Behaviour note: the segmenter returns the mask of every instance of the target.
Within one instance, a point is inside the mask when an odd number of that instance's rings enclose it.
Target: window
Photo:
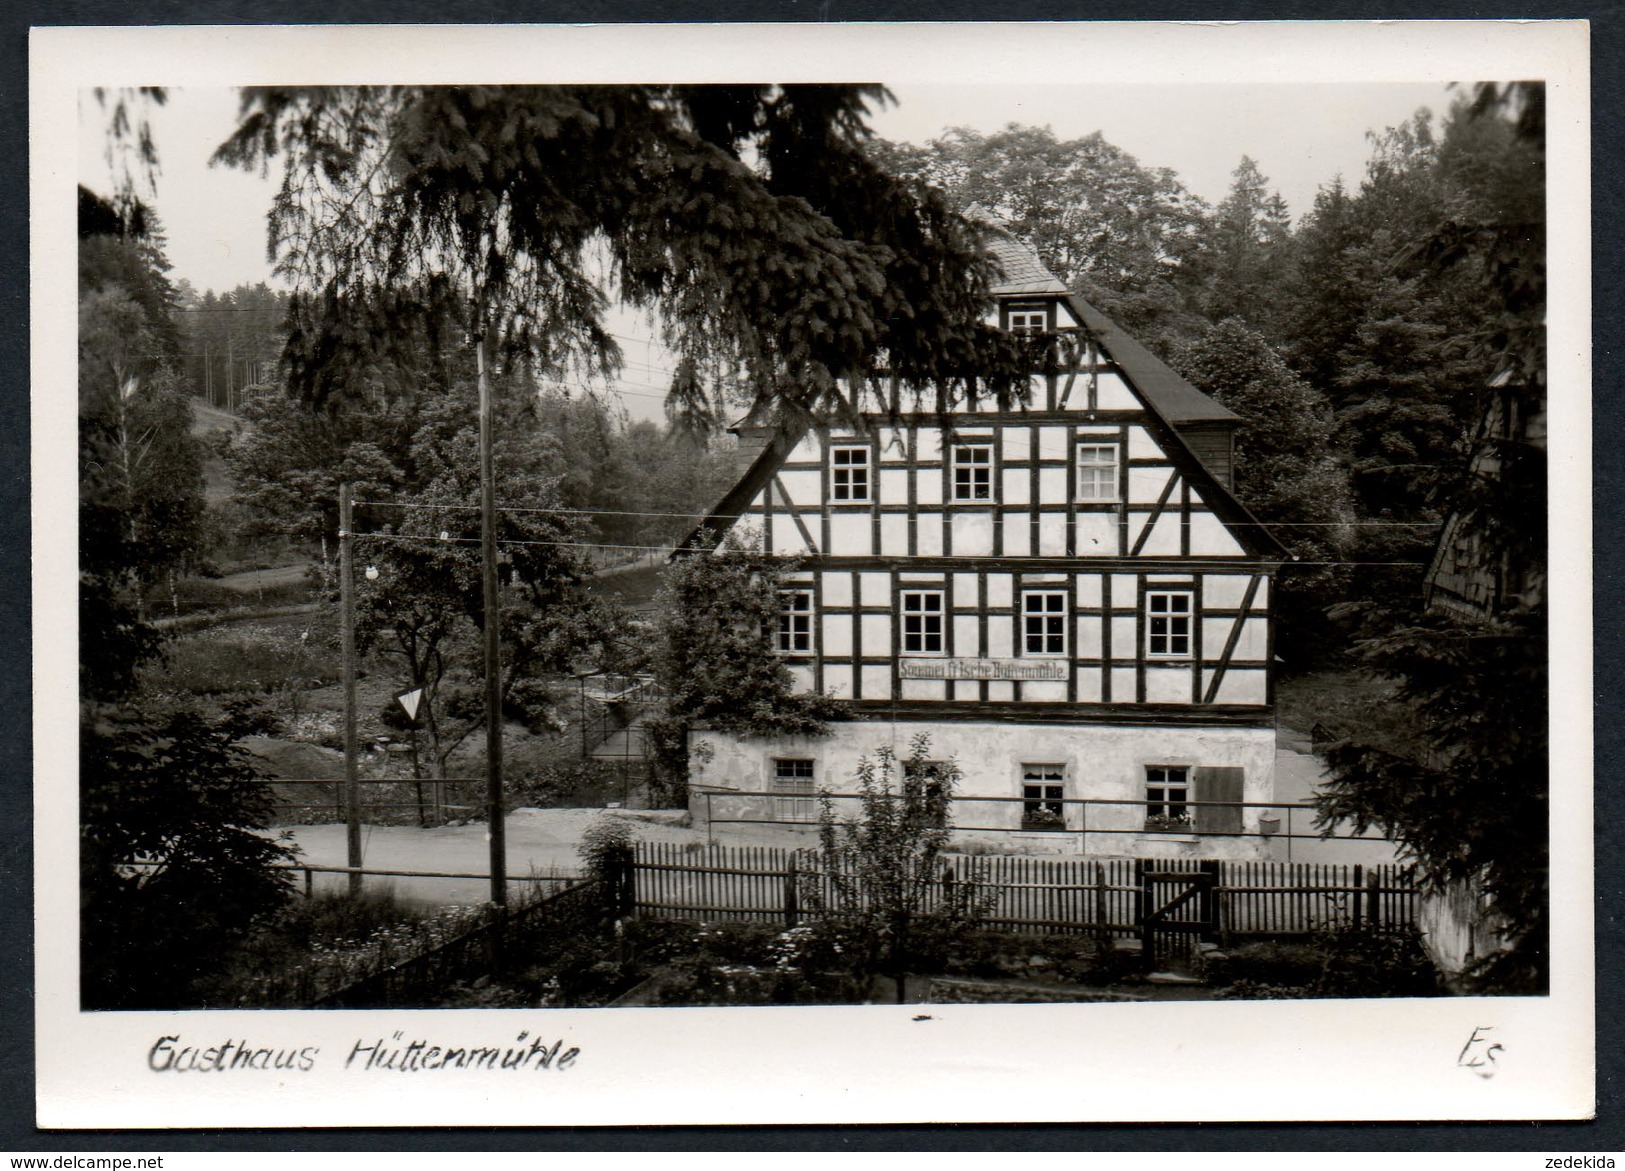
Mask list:
[[[805,758],[775,759],[775,774],[773,784],[774,819],[781,821],[804,822],[817,821],[817,802],[814,795],[813,760]]]
[[[902,649],[905,654],[942,654],[944,650],[944,636],[943,594],[939,591],[926,592],[906,592],[902,594]]]
[[[1188,657],[1191,653],[1192,593],[1181,591],[1154,591],[1146,593],[1147,629],[1147,655],[1154,657]]]
[[[1081,502],[1092,501],[1114,501],[1118,499],[1118,447],[1114,444],[1087,443],[1077,445],[1077,500]]]
[[[1066,649],[1067,593],[1059,591],[1045,592],[1030,592],[1023,595],[1023,650],[1025,655],[1065,655]]]
[[[779,609],[775,648],[780,653],[810,653],[812,649],[812,594],[810,590],[793,589],[779,591]]]
[[[976,444],[972,445],[956,445],[953,449],[952,467],[953,477],[953,499],[957,501],[991,500],[993,449],[991,445]]]
[[[866,502],[870,500],[870,450],[866,447],[836,447],[831,449],[831,499],[838,502]]]
[[[941,761],[924,761],[916,763],[909,761],[904,763],[905,779],[923,781],[923,795],[926,801],[926,816],[931,825],[945,826],[948,802],[942,784],[948,765]]]
[[[1026,829],[1064,829],[1064,770],[1062,765],[1024,765],[1022,779],[1022,827]]]
[[[1189,827],[1193,821],[1188,803],[1190,799],[1189,770],[1183,766],[1152,766],[1147,768],[1146,803],[1146,828],[1154,830],[1181,829]]]
[[[1020,335],[1038,335],[1044,333],[1048,326],[1046,309],[1040,308],[1030,308],[1016,309],[1008,310],[1008,324],[1009,332]]]

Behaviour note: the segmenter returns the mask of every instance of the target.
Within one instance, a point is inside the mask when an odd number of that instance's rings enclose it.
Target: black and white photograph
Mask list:
[[[528,29],[35,30],[34,92],[36,240],[62,271],[35,273],[36,617],[39,839],[40,1110],[56,1126],[330,1124],[341,1092],[351,1121],[501,1123],[1586,1117],[1592,1109],[1586,47],[1584,23],[1399,25],[840,28]]]

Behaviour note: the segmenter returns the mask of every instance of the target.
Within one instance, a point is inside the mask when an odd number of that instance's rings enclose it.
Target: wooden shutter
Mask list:
[[[1194,792],[1191,799],[1199,802],[1214,801],[1239,802],[1243,800],[1245,768],[1230,766],[1201,766],[1194,770]],[[1238,806],[1230,807],[1198,805],[1195,810],[1195,827],[1199,832],[1238,833],[1242,831],[1242,809]]]

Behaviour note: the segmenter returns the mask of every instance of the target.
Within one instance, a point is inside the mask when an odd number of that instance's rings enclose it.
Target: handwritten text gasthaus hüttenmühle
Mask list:
[[[550,1041],[521,1030],[510,1043],[494,1045],[446,1045],[427,1038],[408,1038],[399,1030],[387,1037],[357,1038],[339,1062],[344,1070],[417,1073],[444,1070],[568,1070],[579,1059],[580,1049],[560,1040]],[[309,1072],[324,1063],[320,1046],[262,1048],[246,1040],[232,1039],[201,1045],[188,1042],[182,1034],[162,1035],[148,1051],[147,1064],[152,1071],[162,1073],[220,1073],[264,1070]]]

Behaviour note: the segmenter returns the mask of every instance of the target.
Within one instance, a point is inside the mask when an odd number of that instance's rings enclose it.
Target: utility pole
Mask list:
[[[487,806],[490,852],[491,899],[498,908],[506,906],[506,872],[505,827],[502,773],[502,734],[500,640],[500,603],[498,595],[494,491],[492,403],[485,357],[484,336],[475,337],[479,406],[479,434],[481,537],[484,628],[485,710],[487,749]]]
[[[362,862],[360,816],[361,807],[358,768],[356,675],[357,667],[355,616],[354,544],[352,509],[352,484],[345,482],[340,485],[339,505],[340,509],[339,529],[343,694],[344,703],[343,726],[347,844],[347,864],[350,869],[349,891],[353,898],[362,893],[362,877],[359,872]]]

